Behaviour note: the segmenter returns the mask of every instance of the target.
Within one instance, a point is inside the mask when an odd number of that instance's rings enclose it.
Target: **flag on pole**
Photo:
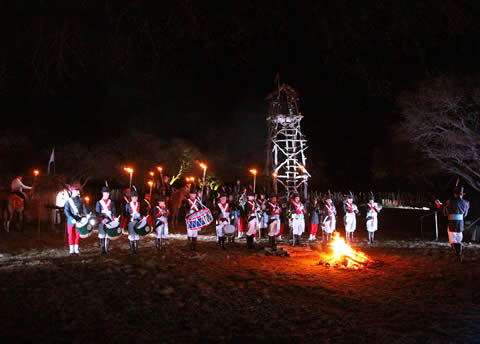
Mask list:
[[[50,157],[48,164],[48,168],[47,170],[48,172],[46,173],[50,174],[50,165],[55,162],[55,156],[54,149],[56,148],[53,148]]]
[[[277,72],[274,80],[274,85],[275,83],[277,84],[278,92],[278,96],[280,96],[280,77],[279,72]]]

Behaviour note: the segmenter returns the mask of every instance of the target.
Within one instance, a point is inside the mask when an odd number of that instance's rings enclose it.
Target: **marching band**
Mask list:
[[[186,231],[190,249],[196,252],[198,233],[215,220],[216,235],[219,247],[226,250],[225,242],[233,243],[238,234],[238,239],[246,239],[246,245],[249,250],[255,248],[254,244],[262,239],[261,229],[265,227],[270,247],[276,251],[278,241],[283,241],[282,236],[286,222],[292,237],[292,246],[301,246],[301,237],[305,230],[305,220],[308,214],[310,225],[309,242],[317,240],[317,224],[321,224],[322,232],[325,236],[322,241],[328,242],[336,228],[336,218],[337,212],[329,190],[322,198],[320,203],[315,195],[307,208],[301,201],[298,192],[293,193],[288,203],[280,203],[276,192],[267,197],[261,192],[259,198],[251,187],[243,189],[238,180],[236,186],[227,193],[224,186],[214,200],[213,213],[202,202],[201,190],[195,185],[187,185],[188,191],[183,203],[185,213]],[[78,186],[70,187],[71,196],[65,204],[65,212],[67,219],[68,238],[70,255],[79,255],[79,239],[88,237],[92,232],[93,226],[97,224],[101,255],[108,254],[109,240],[115,240],[127,233],[131,252],[137,254],[139,240],[151,233],[155,236],[155,248],[166,251],[166,241],[168,237],[170,212],[167,206],[167,199],[162,193],[154,200],[146,196],[145,202],[139,202],[139,195],[135,186],[125,191],[122,214],[117,213],[115,202],[110,198],[110,189],[107,181],[101,190],[101,199],[96,202],[95,215],[88,214],[85,204],[81,198]],[[345,234],[347,241],[352,242],[356,224],[356,217],[359,213],[358,208],[353,202],[353,195],[350,191],[345,197],[343,209],[344,213]],[[369,234],[369,243],[373,243],[373,234],[378,228],[378,214],[382,208],[373,199],[372,192],[367,211],[367,230]]]

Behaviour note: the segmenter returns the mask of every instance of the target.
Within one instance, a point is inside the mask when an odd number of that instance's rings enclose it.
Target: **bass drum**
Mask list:
[[[202,228],[207,226],[213,222],[213,217],[209,209],[205,208],[198,211],[189,215],[186,217],[186,221],[187,229],[194,230],[201,230]]]

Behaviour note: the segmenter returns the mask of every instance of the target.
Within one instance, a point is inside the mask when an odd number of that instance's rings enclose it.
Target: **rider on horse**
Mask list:
[[[23,176],[18,176],[12,181],[11,186],[11,192],[19,196],[23,199],[24,203],[24,207],[26,206],[27,196],[23,191],[24,190],[29,190],[33,188],[28,186],[27,186],[22,183]]]

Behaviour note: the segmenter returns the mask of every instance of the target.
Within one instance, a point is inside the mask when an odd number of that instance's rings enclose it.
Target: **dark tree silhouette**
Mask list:
[[[447,75],[442,75],[422,84],[418,87],[415,93],[404,94],[399,101],[404,116],[403,129],[410,141],[431,159],[438,163],[441,169],[448,173],[460,176],[476,190],[480,190],[480,132],[479,128],[480,90],[473,82],[473,78],[461,77],[451,77]]]

